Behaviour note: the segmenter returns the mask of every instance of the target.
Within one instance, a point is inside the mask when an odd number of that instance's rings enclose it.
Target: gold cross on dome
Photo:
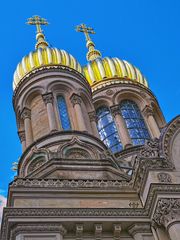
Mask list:
[[[27,24],[32,25],[36,25],[37,31],[37,33],[42,33],[41,25],[48,25],[49,24],[46,19],[42,18],[39,16],[34,16],[30,18],[28,18]]]
[[[90,38],[89,34],[95,34],[95,32],[93,28],[89,27],[88,28],[85,24],[81,24],[77,26],[76,29],[77,32],[83,32],[85,35],[87,41],[91,39]]]

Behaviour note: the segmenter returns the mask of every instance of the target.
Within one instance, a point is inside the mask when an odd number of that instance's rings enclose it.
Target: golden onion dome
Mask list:
[[[140,71],[140,70],[128,62],[124,60],[120,60],[119,58],[112,58],[106,57],[104,58],[97,58],[94,60],[89,62],[83,69],[84,74],[85,76],[92,88],[92,90],[95,90],[104,86],[115,83],[132,83],[144,85],[146,87],[148,87],[148,84],[145,78]]]
[[[46,48],[38,48],[34,51],[29,53],[27,56],[23,57],[22,61],[18,64],[17,68],[14,74],[13,87],[14,90],[16,87],[24,77],[32,71],[43,66],[56,65],[62,65],[67,66],[81,73],[83,72],[81,66],[77,60],[70,54],[63,50],[60,50],[56,48],[44,47]]]

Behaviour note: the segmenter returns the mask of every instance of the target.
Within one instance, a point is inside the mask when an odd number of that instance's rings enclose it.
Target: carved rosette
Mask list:
[[[164,226],[167,228],[169,224],[178,221],[180,221],[180,199],[178,198],[164,198],[159,200],[153,217],[153,222],[159,226],[163,225]]]
[[[25,131],[23,129],[22,131],[18,131],[18,135],[21,142],[21,143],[25,141]]]
[[[70,99],[73,106],[73,107],[77,104],[81,105],[81,97],[79,95],[75,94],[73,94]]]
[[[45,104],[51,103],[52,105],[53,101],[54,98],[52,93],[47,93],[43,95],[42,96],[43,100]]]
[[[31,117],[31,110],[26,107],[22,110],[21,115],[21,117],[24,121],[27,117],[28,118],[30,119]]]
[[[95,111],[90,112],[88,113],[89,115],[90,121],[93,122],[97,122],[97,116]]]
[[[118,105],[115,105],[110,107],[112,116],[113,116],[114,119],[116,115],[120,115],[120,113],[121,115],[120,110]]]

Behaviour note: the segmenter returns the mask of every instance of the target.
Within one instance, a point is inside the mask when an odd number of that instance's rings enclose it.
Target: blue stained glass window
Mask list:
[[[123,117],[125,121],[128,131],[133,143],[133,145],[142,145],[144,144],[146,139],[150,139],[150,136],[147,128],[143,118],[139,109],[136,103],[132,101],[128,100],[125,100],[121,102],[120,106],[120,110]]]
[[[111,148],[112,153],[115,153],[120,151],[123,149],[122,144],[120,140],[119,136],[117,132],[117,129],[112,116],[108,108],[106,107],[100,107],[97,111],[98,122],[97,126],[99,133],[101,139],[110,150]]]
[[[70,120],[69,117],[66,103],[65,98],[62,96],[58,96],[57,99],[58,106],[60,119],[61,121],[61,125],[63,130],[70,130],[71,128]]]

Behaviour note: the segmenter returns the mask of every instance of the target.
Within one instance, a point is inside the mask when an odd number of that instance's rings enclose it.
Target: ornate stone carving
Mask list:
[[[114,119],[115,117],[115,116],[119,114],[120,116],[120,113],[121,115],[120,110],[118,105],[115,105],[110,107],[112,116],[113,116]]]
[[[36,161],[36,159],[32,162],[28,168],[27,173],[29,174],[30,173],[41,166],[45,163],[45,159],[43,158],[38,159]]]
[[[146,105],[144,109],[142,111],[143,115],[146,117],[152,116],[153,114],[153,110],[151,106]]]
[[[121,224],[113,224],[113,239],[116,240],[120,240],[121,226]]]
[[[133,208],[138,208],[139,204],[140,203],[136,201],[135,203],[135,201],[131,201],[129,204],[130,207]]]
[[[97,240],[101,240],[102,238],[102,224],[96,224],[94,225],[95,229],[95,239]]]
[[[67,158],[76,159],[91,159],[91,157],[88,152],[83,149],[76,148],[72,148],[68,150],[67,150],[65,154],[66,159]]]
[[[166,227],[167,227],[170,222],[180,221],[180,199],[178,198],[163,198],[159,200],[157,205],[156,208],[153,218],[154,223],[155,223],[160,226],[162,225]]]
[[[161,172],[162,173],[158,173],[157,176],[159,181],[163,183],[171,183],[172,182],[171,175],[167,173]]]
[[[21,118],[24,119],[29,118],[30,120],[31,116],[31,110],[25,107],[22,111],[21,114]]]
[[[45,104],[52,103],[53,103],[53,94],[51,93],[47,93],[43,95],[42,96],[43,100]]]
[[[97,116],[95,111],[90,112],[88,113],[89,115],[90,121],[92,122],[94,122],[92,121],[97,122]]]
[[[146,142],[143,148],[140,152],[139,157],[142,158],[156,158],[160,156],[159,151],[159,140],[157,139],[153,139],[155,140],[150,140]]]
[[[54,224],[40,223],[42,224],[36,223],[38,224],[19,224],[15,226],[11,232],[11,236],[10,238],[11,240],[15,240],[17,235],[25,232],[26,234],[31,233],[40,233],[47,232],[51,233],[58,232],[63,235],[67,234],[66,233],[66,229],[65,229],[62,224],[58,224],[52,223]]]
[[[20,139],[21,143],[25,141],[25,131],[23,129],[22,131],[18,131],[18,135]]]
[[[70,99],[73,106],[73,107],[77,104],[81,105],[81,97],[80,96],[76,94],[72,94],[71,98]]]
[[[83,224],[76,224],[76,239],[79,240],[83,239]]]

